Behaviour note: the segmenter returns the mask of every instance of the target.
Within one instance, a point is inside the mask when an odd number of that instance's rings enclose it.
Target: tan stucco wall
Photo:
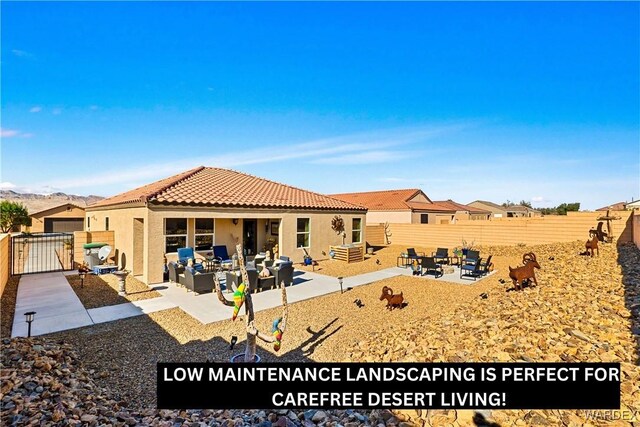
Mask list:
[[[85,218],[85,210],[80,207],[63,205],[61,206],[31,215],[32,223],[30,227],[26,227],[26,231],[33,233],[39,233],[44,232],[44,218]],[[70,210],[66,209],[70,206]]]
[[[412,198],[408,201],[415,202],[419,202],[430,203],[431,201],[422,193],[418,193]]]
[[[117,263],[121,269],[133,270],[133,258],[134,250],[133,246],[134,236],[134,218],[142,218],[144,222],[144,236],[149,236],[148,227],[147,214],[148,210],[143,207],[134,207],[136,208],[103,210],[99,211],[87,211],[86,216],[90,218],[89,225],[89,230],[86,230],[87,222],[85,218],[85,231],[105,231],[105,218],[109,217],[109,230],[114,232],[115,247],[113,256],[117,256]],[[143,260],[143,266],[148,265],[148,258],[146,255]],[[142,271],[146,272],[144,266]],[[143,274],[143,281],[145,278],[145,274]]]
[[[368,211],[366,215],[366,221],[368,225],[373,225],[387,222],[392,223],[411,223],[412,219],[412,215],[411,211],[408,210],[404,211]]]
[[[10,273],[10,260],[9,251],[10,243],[9,245],[10,238],[10,234],[0,234],[0,296],[1,296],[8,281]]]

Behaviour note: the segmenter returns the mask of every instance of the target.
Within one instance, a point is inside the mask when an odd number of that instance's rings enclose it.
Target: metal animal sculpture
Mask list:
[[[599,257],[599,251],[598,244],[599,238],[597,233],[595,232],[591,232],[590,230],[590,240],[587,240],[585,244],[586,251],[586,255],[590,255],[592,257],[594,256],[594,252],[598,252],[597,253]],[[602,223],[599,224],[602,225]]]
[[[390,310],[397,308],[402,308],[404,299],[403,297],[403,293],[397,294],[394,295],[392,290],[390,287],[384,286],[382,290],[382,293],[380,297],[380,301],[386,299],[387,303],[386,308]]]
[[[521,290],[523,286],[523,281],[533,281],[537,287],[538,284],[535,275],[534,269],[540,269],[541,267],[536,259],[536,255],[532,252],[523,254],[523,265],[515,268],[509,267],[509,276],[513,282],[514,289]]]

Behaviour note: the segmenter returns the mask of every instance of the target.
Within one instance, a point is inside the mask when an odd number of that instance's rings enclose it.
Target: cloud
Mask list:
[[[14,56],[27,59],[34,59],[35,57],[33,54],[26,51],[15,49],[14,49],[11,51]]]
[[[534,196],[536,197],[532,197],[531,200],[532,202],[536,202],[537,203],[546,201],[546,199],[542,196]]]
[[[70,177],[46,183],[58,189],[93,187],[103,187],[117,185],[125,188],[165,177],[201,165],[231,168],[296,160],[318,164],[369,164],[406,158],[415,154],[396,149],[388,150],[392,147],[405,147],[409,144],[423,142],[435,135],[444,132],[446,127],[426,126],[421,128],[409,128],[378,130],[364,133],[352,134],[278,146],[266,146],[262,149],[240,150],[209,157],[198,157],[178,159],[166,163],[148,164],[136,167],[124,173],[120,170],[105,171],[101,175]],[[33,184],[33,187],[42,188],[45,184]],[[447,126],[446,130],[453,130],[457,127]]]
[[[36,106],[32,107],[29,111],[31,113],[37,113],[41,111],[42,111],[42,107],[38,106]]]
[[[10,182],[0,182],[0,190],[8,190],[15,189],[16,187],[16,185]]]
[[[62,113],[62,109],[60,108],[55,108],[52,110],[52,114],[55,115],[60,115]]]
[[[1,128],[0,129],[0,137],[7,138],[13,137],[19,135],[20,133],[20,131],[16,130]]]
[[[22,138],[30,138],[34,136],[34,134],[30,133],[21,133],[19,136]]]

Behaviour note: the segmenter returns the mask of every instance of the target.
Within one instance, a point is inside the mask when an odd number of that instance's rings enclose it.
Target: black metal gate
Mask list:
[[[72,233],[40,233],[36,234],[26,234],[15,235],[11,237],[12,262],[11,270],[11,275],[37,273],[70,270],[74,268],[74,237]]]

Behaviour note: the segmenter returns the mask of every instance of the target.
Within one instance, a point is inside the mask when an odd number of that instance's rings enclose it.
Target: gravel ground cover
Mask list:
[[[72,275],[66,276],[68,281],[84,306],[89,309],[119,304],[135,301],[159,297],[162,295],[154,290],[149,288],[147,285],[130,275],[126,279],[126,284],[127,296],[122,296],[118,295],[118,278],[112,274],[97,275],[87,274],[85,277],[83,286],[81,286],[81,280],[79,275]]]
[[[624,245],[618,248],[612,245],[601,245],[599,257],[589,258],[577,254],[585,248],[583,242],[543,245],[533,248],[542,267],[536,274],[540,285],[520,292],[507,292],[497,287],[488,292],[488,298],[459,305],[456,310],[413,321],[398,329],[385,326],[350,349],[348,359],[354,361],[442,361],[451,362],[472,361],[495,362],[528,361],[569,362],[620,362],[622,367],[621,410],[636,414],[634,426],[640,421],[640,369],[638,365],[640,350],[640,251],[633,245]],[[585,411],[495,411],[491,417],[501,425],[631,425],[633,420],[611,422],[589,420]],[[456,422],[457,411],[406,411],[413,422],[428,425],[444,425]],[[494,254],[510,254],[515,248],[490,248]]]
[[[290,305],[290,322],[279,353],[261,344],[258,350],[266,362],[278,359],[286,361],[620,361],[623,369],[622,409],[640,410],[640,369],[638,365],[640,322],[640,251],[633,246],[602,246],[599,257],[589,258],[577,255],[583,248],[584,242],[528,247],[488,247],[481,250],[494,254],[497,273],[484,281],[463,285],[449,284],[431,279],[399,277]],[[99,421],[106,424],[193,425],[252,425],[273,426],[314,425],[351,427],[364,423],[374,425],[473,425],[470,411],[405,411],[394,415],[387,411],[355,412],[273,413],[266,411],[154,411],[155,363],[159,361],[182,361],[227,360],[233,354],[242,352],[243,330],[242,319],[203,326],[178,308],[148,315],[54,334],[42,338],[44,342],[65,342],[63,354],[77,354],[83,365],[75,364],[67,369],[87,376],[85,382],[109,393],[110,404],[95,404],[113,412],[117,422]],[[587,420],[585,413],[578,411],[494,411],[490,417],[503,426],[553,425],[582,426],[604,424]],[[539,286],[519,292],[508,292],[508,265],[519,265],[523,252],[535,251],[543,269],[537,271]],[[404,294],[408,304],[403,310],[387,311],[378,297],[384,284]],[[35,405],[41,405],[37,417],[54,413],[56,400],[35,397],[31,405],[23,405],[22,412],[33,415]],[[10,378],[3,365],[2,390],[13,399],[23,387]],[[256,314],[258,326],[265,330],[281,310],[274,309]],[[78,420],[84,415],[100,415],[102,410],[80,408],[73,414]],[[14,340],[3,342],[3,361],[17,362],[4,346],[15,346]],[[3,421],[21,413],[3,406]],[[232,352],[228,343],[233,334],[240,340]],[[359,309],[352,302],[359,298],[365,306]],[[120,411],[125,402],[134,412]],[[99,425],[98,419],[91,418],[87,425]],[[609,425],[631,425],[620,420]],[[19,354],[30,351],[25,347],[16,350]],[[489,298],[479,297],[486,292]]]
[[[0,299],[0,320],[1,324],[0,329],[0,338],[10,338],[12,329],[17,295],[18,283],[20,279],[20,276],[10,276]]]

